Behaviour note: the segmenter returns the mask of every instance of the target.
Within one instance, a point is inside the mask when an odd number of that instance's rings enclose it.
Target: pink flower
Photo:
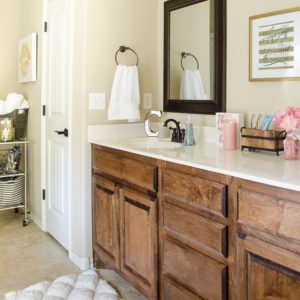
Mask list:
[[[287,107],[287,108],[283,110],[278,112],[274,115],[273,120],[272,122],[280,128],[285,130],[288,134],[293,134],[297,128],[300,128],[300,108],[291,107]]]

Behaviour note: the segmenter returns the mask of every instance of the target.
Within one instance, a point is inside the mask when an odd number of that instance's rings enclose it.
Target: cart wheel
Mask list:
[[[28,225],[28,220],[24,219],[23,220],[23,225],[24,227]]]
[[[18,213],[19,211],[19,209],[17,208],[15,208],[15,213]]]

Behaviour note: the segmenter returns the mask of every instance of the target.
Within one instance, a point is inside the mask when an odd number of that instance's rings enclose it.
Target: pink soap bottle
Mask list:
[[[226,150],[236,150],[237,146],[237,122],[233,119],[227,119],[223,120],[223,149]]]

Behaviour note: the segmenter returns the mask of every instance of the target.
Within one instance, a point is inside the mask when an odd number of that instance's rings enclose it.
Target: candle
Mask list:
[[[237,124],[235,120],[224,120],[223,125],[223,149],[226,150],[236,150],[237,146]]]

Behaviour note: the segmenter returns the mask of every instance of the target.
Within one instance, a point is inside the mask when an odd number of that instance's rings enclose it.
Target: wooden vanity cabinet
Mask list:
[[[160,239],[161,287],[160,295],[162,299],[168,300],[179,299],[205,299],[214,300],[229,299],[229,268],[231,268],[233,257],[231,250],[229,254],[229,231],[232,232],[232,221],[228,216],[230,207],[228,201],[228,184],[226,176],[166,162],[162,172],[162,194],[160,222]]]
[[[94,263],[96,267],[105,266],[114,269],[145,295],[148,299],[181,300],[262,300],[275,299],[296,300],[300,299],[300,192],[279,188],[173,163],[93,145],[93,243]]]
[[[158,280],[157,251],[157,199],[156,195],[157,185],[157,164],[156,160],[114,150],[94,145],[93,150],[93,246],[95,266],[99,267],[103,264],[107,267],[111,267],[138,289],[149,299],[157,299]]]
[[[300,204],[300,193],[239,179],[236,179],[237,195],[236,209],[237,213],[237,260],[236,264],[238,272],[237,293],[239,300],[276,299],[280,299],[293,300],[300,299]]]
[[[117,185],[111,181],[99,176],[94,176],[93,179],[93,239],[94,265],[99,266],[100,257],[102,262],[111,266],[115,269],[118,269],[120,264],[119,235],[119,190]]]

